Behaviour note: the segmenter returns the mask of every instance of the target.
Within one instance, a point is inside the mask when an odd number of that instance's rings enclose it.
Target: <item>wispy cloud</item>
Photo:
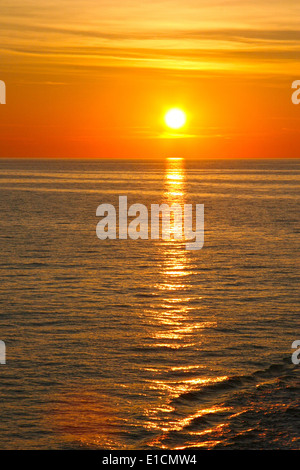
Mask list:
[[[300,66],[300,28],[297,20],[300,16],[300,7],[298,2],[291,0],[288,6],[277,0],[266,0],[263,4],[255,0],[201,0],[173,0],[154,0],[150,2],[111,0],[74,0],[71,6],[70,2],[54,0],[45,0],[42,5],[36,0],[28,0],[25,5],[19,0],[3,0],[2,15],[0,22],[0,39],[3,67],[11,67],[19,61],[29,66],[43,64],[47,60],[53,65],[61,66],[65,59],[65,66],[88,67],[143,67],[195,70],[240,70],[279,73],[289,73],[287,64]]]

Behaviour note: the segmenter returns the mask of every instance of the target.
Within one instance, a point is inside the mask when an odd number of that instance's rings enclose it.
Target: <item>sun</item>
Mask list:
[[[167,126],[173,129],[178,129],[182,127],[183,127],[186,122],[186,114],[181,109],[177,108],[171,108],[166,114],[164,118]]]

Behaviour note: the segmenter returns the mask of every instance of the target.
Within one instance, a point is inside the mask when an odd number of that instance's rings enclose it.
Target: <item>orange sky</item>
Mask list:
[[[253,157],[299,157],[300,106],[291,103],[291,83],[300,77],[300,0],[259,0],[25,0],[1,0],[0,39],[0,79],[7,83],[7,105],[0,105],[0,157],[98,157],[161,158],[172,156],[183,156],[188,158]],[[181,107],[188,113],[188,123],[177,139],[166,132],[162,118],[167,109],[174,106]]]

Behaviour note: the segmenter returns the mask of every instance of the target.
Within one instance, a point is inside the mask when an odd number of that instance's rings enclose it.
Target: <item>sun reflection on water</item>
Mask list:
[[[213,326],[214,322],[200,321],[193,315],[195,308],[192,303],[193,299],[190,287],[190,278],[193,273],[193,269],[190,254],[185,248],[184,240],[176,240],[172,239],[161,242],[161,256],[162,260],[159,280],[154,286],[161,294],[161,302],[159,308],[156,308],[153,323],[156,327],[152,334],[153,347],[172,351],[172,354],[181,354],[177,357],[182,357],[183,352],[201,345],[201,330]],[[155,438],[151,445],[163,446],[164,433],[176,430],[180,430],[196,417],[205,411],[198,411],[188,417],[175,419],[170,417],[170,413],[175,411],[172,401],[184,393],[188,393],[197,387],[212,383],[215,379],[196,376],[198,370],[201,375],[202,364],[175,365],[164,363],[166,372],[165,376],[155,377],[149,380],[149,388],[158,391],[162,397],[161,402],[158,406],[149,408],[146,412],[148,419],[146,425],[148,429],[162,432],[161,438]],[[179,204],[182,208],[186,202],[186,177],[183,159],[173,158],[166,161],[163,199],[168,205]],[[175,218],[171,217],[171,228]],[[224,380],[223,376],[216,380]],[[196,298],[201,300],[201,294]],[[213,409],[207,412],[214,413]],[[158,368],[157,372],[162,373]]]
[[[162,299],[160,307],[155,313],[155,322],[163,326],[168,325],[169,329],[163,328],[152,335],[153,337],[162,340],[164,338],[165,342],[156,343],[156,346],[164,347],[172,349],[178,349],[190,347],[195,345],[195,332],[211,326],[213,322],[198,322],[191,314],[195,307],[192,304],[193,297],[190,292],[190,286],[189,279],[193,273],[193,269],[190,253],[186,250],[184,240],[174,240],[172,238],[161,243],[161,250],[162,264],[160,270],[161,277],[154,287],[162,293]],[[186,201],[186,175],[184,162],[184,158],[169,158],[166,162],[166,166],[164,182],[164,202],[170,206],[173,204],[178,204],[183,208]],[[197,295],[197,300],[201,300],[201,295]],[[171,218],[171,227],[175,220]]]

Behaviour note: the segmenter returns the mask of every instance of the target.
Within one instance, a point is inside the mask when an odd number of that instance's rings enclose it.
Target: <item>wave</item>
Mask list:
[[[148,447],[189,448],[220,449],[297,449],[300,441],[299,422],[300,413],[298,401],[298,394],[300,381],[299,368],[291,363],[290,358],[284,358],[282,363],[276,363],[248,375],[240,375],[227,377],[214,383],[202,384],[199,389],[189,392],[182,393],[171,401],[173,412],[172,426],[153,441],[148,443]]]
[[[250,375],[240,375],[228,377],[221,381],[217,381],[214,383],[203,384],[200,389],[182,393],[177,397],[173,399],[172,403],[175,404],[186,401],[194,401],[206,395],[210,396],[215,393],[230,391],[251,385],[259,385],[264,380],[282,377],[282,378],[292,376],[291,373],[297,370],[293,364],[290,364],[290,357],[287,364],[286,358],[283,363],[284,364],[279,363],[271,365],[264,370],[260,370],[256,371]]]

